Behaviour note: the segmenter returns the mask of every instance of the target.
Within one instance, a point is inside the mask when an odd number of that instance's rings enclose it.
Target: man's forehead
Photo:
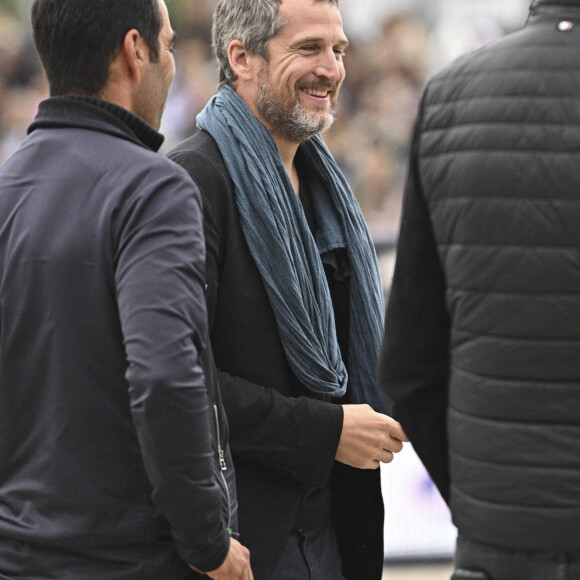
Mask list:
[[[279,13],[285,24],[273,38],[292,35],[298,38],[302,36],[305,40],[319,41],[328,40],[329,33],[337,37],[332,41],[347,46],[349,41],[344,33],[341,14],[336,4],[330,2],[311,0],[282,0]]]
[[[284,0],[280,3],[278,13],[286,20],[299,19],[323,12],[323,13],[334,14],[340,19],[341,19],[340,11],[337,5],[333,2],[322,0]]]

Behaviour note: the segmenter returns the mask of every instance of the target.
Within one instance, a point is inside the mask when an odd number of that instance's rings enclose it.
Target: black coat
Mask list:
[[[224,448],[227,433],[209,348],[204,294],[205,268],[200,197],[186,173],[145,145],[136,135],[154,131],[134,117],[80,100],[57,98],[44,101],[23,145],[0,169],[0,577],[5,578],[135,580],[182,580],[189,570],[183,559],[203,569],[213,569],[223,561],[229,547],[227,494],[219,471],[215,432],[219,427]],[[216,426],[214,407],[222,421]]]
[[[450,506],[459,532],[477,541],[514,549],[579,552],[580,548],[580,264],[580,174],[577,163],[580,146],[580,0],[541,0],[533,6],[527,27],[459,60],[433,77],[425,89],[413,143],[409,178],[404,202],[397,261],[386,322],[386,338],[383,354],[383,379],[401,423]]]
[[[208,308],[212,345],[219,373],[220,386],[230,427],[230,438],[238,488],[241,541],[250,548],[252,564],[256,580],[265,580],[271,575],[293,528],[304,490],[308,487],[322,487],[330,481],[333,494],[332,520],[337,530],[346,576],[353,580],[378,580],[382,576],[383,550],[383,509],[378,469],[367,473],[333,462],[342,426],[342,409],[340,405],[314,400],[293,374],[286,359],[273,312],[264,286],[241,229],[234,188],[215,141],[203,130],[170,152],[170,157],[186,169],[198,185],[203,197],[207,251]]]

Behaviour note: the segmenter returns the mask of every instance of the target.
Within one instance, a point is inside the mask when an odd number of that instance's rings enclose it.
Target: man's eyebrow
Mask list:
[[[307,43],[315,43],[324,42],[327,40],[322,37],[316,37],[308,37],[302,38],[297,40],[294,44],[296,46]],[[346,38],[342,38],[337,42],[332,45],[336,46],[340,46],[341,48],[345,48],[349,46],[349,42]]]

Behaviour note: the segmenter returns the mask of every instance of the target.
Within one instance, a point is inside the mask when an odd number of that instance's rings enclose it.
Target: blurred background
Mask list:
[[[368,223],[377,239],[392,237],[397,228],[410,134],[421,90],[428,76],[454,58],[523,25],[526,19],[529,0],[342,0],[341,4],[346,32],[352,44],[345,59],[347,74],[337,113],[337,122],[324,136],[356,194]],[[210,51],[211,14],[217,0],[167,0],[173,24],[179,35],[177,50],[178,73],[169,98],[162,130],[166,136],[165,151],[195,130],[196,115],[215,91],[218,72]],[[47,89],[34,49],[30,33],[29,12],[32,0],[0,0],[0,164],[17,147],[35,113],[38,101],[47,96]]]
[[[493,41],[525,24],[530,0],[341,0],[344,26],[351,44],[345,60],[347,74],[337,112],[337,121],[324,138],[356,194],[376,244],[386,293],[390,284],[411,133],[422,88],[429,76],[460,55]],[[449,513],[411,447],[407,446],[391,465],[384,468],[384,492],[386,504],[385,578],[432,580],[449,577],[449,564],[455,543],[455,530],[450,521]],[[217,69],[210,50],[211,15],[217,0],[166,0],[174,26],[179,36],[176,53],[177,75],[170,93],[162,128],[166,138],[164,152],[195,131],[195,118],[215,91],[217,84]],[[19,146],[35,113],[38,102],[47,96],[47,87],[33,47],[29,22],[30,0],[0,0],[0,164]]]

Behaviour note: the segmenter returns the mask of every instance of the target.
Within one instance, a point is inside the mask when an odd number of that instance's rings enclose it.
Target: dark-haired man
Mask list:
[[[172,151],[169,156],[186,168],[200,188],[204,202],[207,247],[208,305],[212,342],[231,433],[240,502],[240,531],[251,550],[254,573],[258,579],[287,580],[327,579],[380,580],[383,566],[383,507],[378,466],[402,449],[405,436],[399,424],[387,415],[388,403],[378,384],[376,366],[382,331],[382,293],[373,246],[355,198],[319,135],[333,123],[333,111],[344,76],[343,55],[347,45],[337,0],[221,0],[214,15],[213,44],[219,62],[221,89],[197,120],[202,130]]]
[[[42,103],[23,146],[0,168],[0,577],[71,580],[182,580],[206,572],[214,579],[252,579],[248,551],[229,535],[236,532],[235,490],[225,422],[208,344],[204,288],[204,251],[199,194],[184,171],[156,153],[163,139],[157,131],[175,68],[172,52],[174,36],[163,0],[36,0],[32,9],[33,35],[50,84],[51,97]]]

